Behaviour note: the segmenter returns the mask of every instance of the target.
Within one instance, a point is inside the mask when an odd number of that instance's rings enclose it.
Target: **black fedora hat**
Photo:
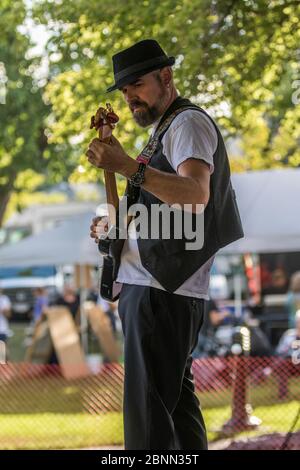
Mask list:
[[[112,57],[115,83],[106,90],[109,92],[118,89],[136,80],[141,76],[154,70],[156,70],[166,66],[172,66],[176,62],[174,57],[168,57],[156,40],[149,39],[141,41],[126,49],[119,52]]]

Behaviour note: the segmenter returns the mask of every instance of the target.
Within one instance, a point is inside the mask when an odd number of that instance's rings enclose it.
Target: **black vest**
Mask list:
[[[211,257],[221,248],[244,236],[236,200],[235,193],[231,186],[229,162],[223,139],[217,126],[204,110],[194,105],[187,99],[177,97],[161,118],[159,125],[178,108],[194,109],[207,115],[215,127],[218,137],[218,144],[214,156],[214,171],[210,179],[210,198],[204,212],[204,243],[202,248],[197,250],[186,250],[185,245],[187,241],[184,237],[176,240],[172,235],[170,239],[149,239],[138,238],[137,241],[142,264],[147,271],[169,292],[174,292]],[[162,150],[162,134],[159,139],[159,143],[148,165],[168,173],[176,173],[169,163]],[[138,202],[147,206],[149,217],[151,204],[165,204],[149,192],[141,188]],[[171,235],[174,228],[171,226]]]

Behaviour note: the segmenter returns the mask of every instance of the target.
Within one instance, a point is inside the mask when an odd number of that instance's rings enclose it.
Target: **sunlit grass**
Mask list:
[[[95,416],[82,413],[66,414],[39,413],[28,415],[0,415],[0,449],[54,449],[92,447],[121,444],[123,443],[123,434],[122,413],[111,413]]]
[[[50,375],[33,376],[29,378],[20,374],[13,380],[0,380],[0,449],[65,449],[123,445],[122,386],[122,381],[118,378],[115,383],[109,383],[104,376],[92,376],[85,379],[69,381],[60,376]],[[289,395],[285,401],[278,401],[278,383],[273,379],[259,385],[250,387],[249,400],[253,408],[253,414],[262,420],[261,426],[255,431],[240,434],[235,437],[254,436],[275,432],[288,432],[298,411],[299,377],[292,377],[289,381]],[[232,390],[228,389],[198,393],[208,432],[208,439],[212,441],[224,436],[218,432],[231,416]],[[106,401],[109,408],[97,408],[97,403],[106,405]],[[295,429],[300,430],[300,421]],[[114,408],[109,409],[110,402]]]
[[[274,405],[256,407],[252,413],[263,421],[257,430],[242,432],[235,436],[236,437],[246,436],[251,437],[276,432],[285,433],[289,431],[299,408],[299,403],[296,401]],[[224,437],[220,431],[222,427],[231,416],[231,409],[230,405],[225,407],[208,409],[203,411],[205,421],[208,433],[208,440],[211,441],[221,437]],[[300,430],[300,422],[299,422],[294,431]]]
[[[123,445],[123,428],[122,413],[112,413],[95,416],[84,413],[42,413],[27,415],[23,414],[17,415],[0,415],[0,449],[49,449],[78,448]],[[299,407],[297,401],[269,406],[257,407],[254,414],[263,420],[259,430],[241,433],[235,437],[247,436],[251,437],[273,432],[288,432]],[[217,431],[231,417],[231,410],[229,406],[218,408],[212,408],[203,412],[208,432],[209,442],[216,439],[220,436]],[[296,428],[300,430],[300,422]]]

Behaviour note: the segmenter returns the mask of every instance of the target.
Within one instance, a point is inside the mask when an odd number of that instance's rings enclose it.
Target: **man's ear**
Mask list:
[[[163,67],[160,72],[161,72],[161,78],[165,86],[170,85],[172,78],[172,68],[169,66],[165,67]]]

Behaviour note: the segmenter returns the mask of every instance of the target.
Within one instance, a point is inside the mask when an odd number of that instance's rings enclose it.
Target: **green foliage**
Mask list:
[[[88,0],[56,2],[41,0],[36,8],[35,15],[38,20],[49,24],[50,18],[55,32],[48,44],[52,72],[55,76],[47,88],[47,97],[53,106],[54,118],[51,128],[53,142],[63,143],[76,136],[81,138],[79,146],[70,145],[68,152],[78,156],[86,147],[92,134],[87,130],[90,116],[98,104],[110,100],[121,115],[121,120],[116,133],[129,153],[133,156],[148,136],[135,127],[126,107],[118,93],[106,95],[105,90],[112,82],[111,55],[143,38],[155,36],[169,54],[177,57],[175,68],[176,83],[181,94],[190,97],[213,113],[224,130],[224,135],[239,137],[244,153],[243,157],[236,156],[232,161],[233,169],[238,171],[299,164],[299,108],[292,103],[293,85],[300,76],[299,58],[297,54],[300,41],[299,17],[300,5],[298,1],[284,0],[233,0],[197,1],[155,0],[139,2],[134,0],[107,2]],[[98,172],[89,168],[85,176],[96,180]],[[86,166],[85,157],[81,153],[81,164]]]
[[[236,138],[244,155],[231,155],[232,170],[237,171],[285,166],[299,166],[300,159],[299,148],[299,109],[295,97],[299,100],[300,78],[299,52],[300,34],[299,22],[300,4],[298,0],[178,0],[117,0],[113,2],[92,0],[37,0],[31,4],[32,11],[27,12],[37,24],[45,24],[50,36],[47,46],[48,78],[45,85],[35,78],[42,58],[29,55],[31,46],[29,38],[20,32],[26,13],[23,1],[0,0],[0,63],[4,64],[8,79],[6,105],[0,105],[0,222],[10,192],[16,189],[16,176],[28,169],[45,176],[47,184],[71,177],[72,181],[99,181],[101,173],[87,163],[85,153],[88,143],[96,134],[89,129],[90,118],[98,106],[109,100],[121,117],[115,133],[131,156],[135,156],[148,137],[148,132],[137,128],[119,92],[108,95],[104,92],[113,80],[111,58],[113,54],[143,38],[155,37],[170,55],[176,55],[175,80],[179,91],[210,111],[222,128],[224,136]]]
[[[33,74],[39,62],[35,58],[29,59],[28,52],[31,46],[28,38],[19,32],[19,27],[25,19],[25,10],[23,1],[16,1],[12,3],[7,0],[1,0],[0,33],[0,62],[6,78],[5,87],[6,91],[5,100],[0,106],[0,118],[1,122],[0,133],[0,225],[11,191],[16,189],[15,185],[19,174],[25,170],[30,169],[37,173],[41,172],[44,166],[43,151],[46,145],[46,140],[43,130],[43,120],[46,114],[46,107],[42,100],[42,94],[33,77]],[[27,189],[32,190],[32,184],[27,178]]]

